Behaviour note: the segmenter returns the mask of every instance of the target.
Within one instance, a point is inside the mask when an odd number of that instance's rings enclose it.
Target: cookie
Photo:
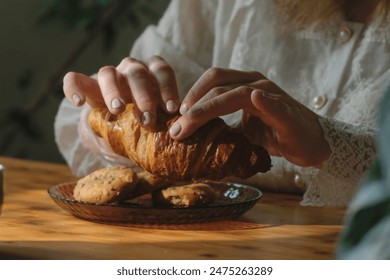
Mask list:
[[[137,174],[138,182],[131,194],[129,198],[133,198],[147,193],[151,193],[151,192],[161,188],[171,182],[167,181],[169,180],[159,178],[154,176],[148,172],[147,171],[143,171],[138,173]]]
[[[103,204],[116,202],[120,202],[126,199],[134,188],[137,182],[137,178],[136,174],[132,169],[125,166],[114,166],[97,170],[79,180],[76,185],[73,192],[74,199],[81,201]]]
[[[158,205],[177,206],[189,207],[200,206],[204,206],[208,205],[214,201],[216,197],[216,193],[214,189],[209,185],[204,183],[191,183],[193,184],[181,185],[173,185],[153,193],[153,202]]]

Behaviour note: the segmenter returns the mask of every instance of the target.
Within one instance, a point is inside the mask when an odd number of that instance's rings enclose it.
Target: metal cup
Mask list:
[[[3,203],[4,193],[4,168],[0,163],[0,214],[1,216],[1,211]]]

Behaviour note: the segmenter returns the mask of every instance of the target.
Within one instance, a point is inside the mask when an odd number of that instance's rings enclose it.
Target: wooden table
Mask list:
[[[300,197],[294,195],[266,193],[256,206],[238,219],[190,225],[155,226],[127,225],[122,226],[102,224],[85,221],[74,217],[55,204],[46,192],[50,186],[75,179],[66,165],[40,162],[0,157],[0,163],[5,166],[5,194],[3,207],[0,219],[0,258],[5,259],[137,259],[261,259],[332,259],[340,231],[344,213],[344,209],[305,207],[299,206]]]

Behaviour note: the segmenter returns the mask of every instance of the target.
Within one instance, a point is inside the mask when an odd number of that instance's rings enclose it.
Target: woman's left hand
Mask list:
[[[324,138],[322,129],[319,123],[317,114],[295,100],[275,84],[258,72],[246,72],[228,69],[211,68],[205,72],[193,86],[183,101],[180,110],[182,116],[171,126],[170,133],[171,137],[178,140],[188,137],[198,128],[210,120],[242,109],[249,118],[243,122],[244,132],[267,150],[272,155],[285,157],[288,161],[301,166],[313,166],[320,167],[324,161],[329,157],[330,151],[328,144]]]

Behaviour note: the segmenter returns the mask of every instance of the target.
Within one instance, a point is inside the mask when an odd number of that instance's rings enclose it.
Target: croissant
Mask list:
[[[237,177],[243,179],[250,177],[259,172],[267,172],[271,166],[271,160],[269,154],[263,147],[253,144],[242,134],[225,124],[223,120],[219,118],[212,120],[200,128],[191,136],[185,140],[179,141],[172,139],[168,132],[169,128],[180,115],[170,115],[162,111],[158,112],[156,127],[152,130],[141,126],[134,113],[134,104],[129,103],[124,112],[118,115],[113,115],[105,108],[94,108],[89,115],[89,124],[96,135],[103,138],[108,142],[115,153],[131,159],[139,166],[157,177],[173,181],[186,181],[200,179],[218,180],[227,177]]]

